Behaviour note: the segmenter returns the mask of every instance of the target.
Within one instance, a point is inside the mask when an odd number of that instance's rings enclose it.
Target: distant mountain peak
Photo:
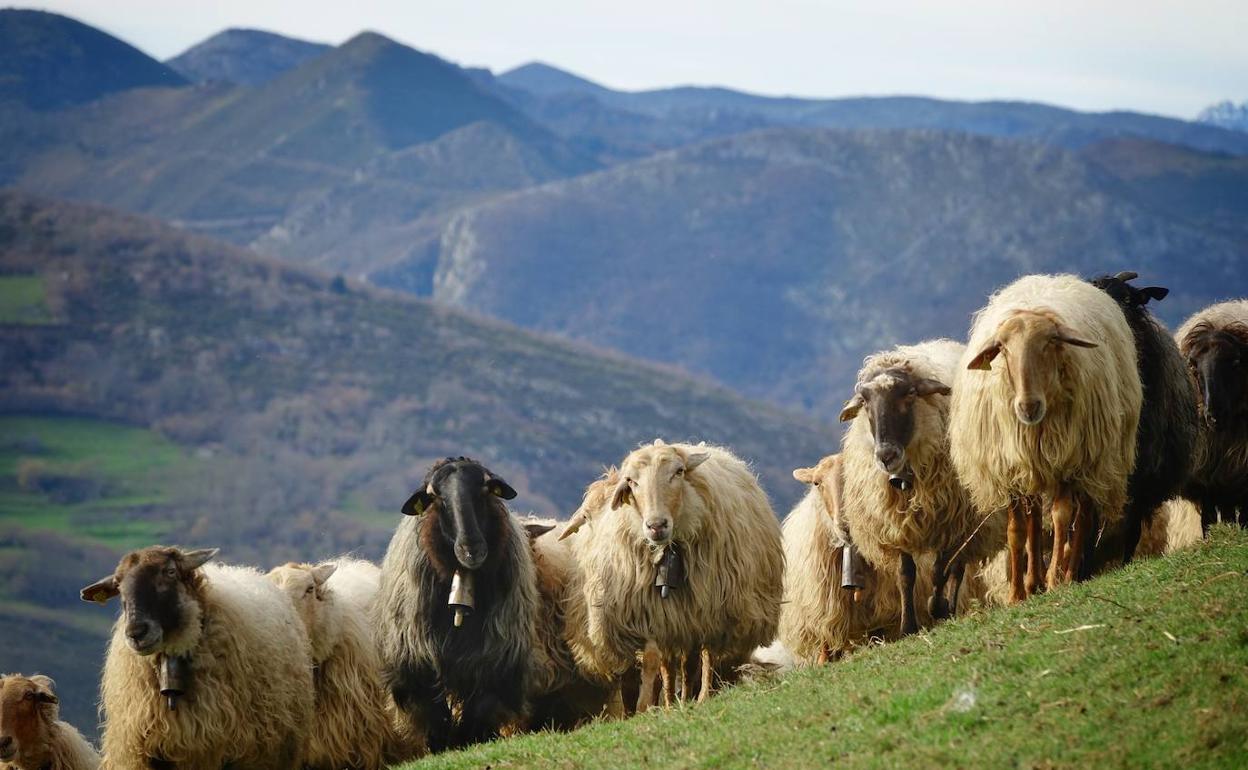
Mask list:
[[[261,85],[297,66],[330,50],[330,45],[291,38],[268,31],[245,28],[228,28],[197,44],[181,54],[169,60],[168,65],[194,82],[221,81],[253,86]]]
[[[505,85],[540,95],[553,95],[561,93],[605,94],[611,90],[599,84],[580,76],[541,61],[535,61],[517,67],[499,75],[497,79]]]
[[[1208,107],[1201,111],[1197,117],[1198,122],[1205,123],[1228,129],[1248,132],[1248,99],[1238,105],[1229,100],[1224,100]]]
[[[0,9],[0,101],[15,101],[37,110],[54,109],[89,102],[111,93],[142,87],[187,85],[181,75],[120,39],[69,17],[42,11],[18,9]]]

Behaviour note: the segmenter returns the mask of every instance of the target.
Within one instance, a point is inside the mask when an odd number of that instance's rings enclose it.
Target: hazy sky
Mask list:
[[[1189,117],[1214,100],[1248,100],[1248,0],[1083,0],[925,0],[848,2],[808,0],[625,0],[444,0],[315,2],[134,0],[48,0],[41,6],[94,24],[163,59],[228,26],[254,27],[336,44],[367,28],[464,65],[487,66],[497,72],[538,58],[616,88],[635,89],[682,84],[718,84],[761,93],[825,96],[872,94],[917,94],[966,99],[1009,98],[1042,101],[1091,110],[1122,108]]]

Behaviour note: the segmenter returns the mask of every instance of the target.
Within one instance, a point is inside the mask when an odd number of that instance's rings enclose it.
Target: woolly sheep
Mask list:
[[[28,677],[17,674],[0,674],[0,770],[93,770],[99,766],[100,758],[94,747],[70,724],[59,719],[59,700],[55,692],[55,683],[48,676],[36,675]]]
[[[781,599],[783,560],[779,525],[766,497],[747,465],[724,448],[706,445],[668,444],[659,439],[628,454],[616,475],[619,482],[608,492],[601,480],[590,486],[578,517],[579,529],[570,540],[583,580],[583,600],[569,604],[570,643],[581,669],[614,679],[634,664],[636,654],[652,641],[666,660],[674,660],[684,653],[699,651],[701,678],[698,699],[710,696],[715,666],[728,667],[746,660],[754,648],[775,638]],[[684,564],[673,567],[667,599],[655,584],[661,568],[668,570],[673,547]]]
[[[311,651],[306,631],[288,598],[259,572],[245,567],[205,564],[217,550],[184,551],[175,547],[153,546],[124,555],[114,574],[82,590],[84,600],[104,603],[120,594],[123,612],[114,627],[103,670],[101,693],[103,714],[103,767],[133,770],[175,766],[181,770],[218,770],[226,764],[260,770],[297,768],[313,718]],[[168,686],[185,690],[185,698],[162,694],[166,666],[170,672]]]
[[[431,751],[483,740],[523,727],[528,717],[528,701],[539,604],[534,565],[527,533],[502,503],[517,494],[503,479],[473,460],[461,457],[444,459],[431,466],[422,485],[401,508],[409,517],[398,526],[385,555],[373,617],[383,663],[383,677],[406,723],[406,731],[416,735],[426,728]],[[453,586],[459,589],[456,608],[449,605]]]
[[[1200,450],[1192,477],[1183,495],[1200,506],[1203,529],[1217,520],[1219,512],[1229,521],[1235,521],[1237,509],[1239,523],[1248,527],[1248,299],[1214,304],[1200,311],[1183,323],[1176,334],[1180,349],[1198,386],[1197,393],[1203,421]]]
[[[1134,465],[1142,396],[1131,331],[1120,308],[1106,293],[1071,275],[1032,275],[1020,279],[993,296],[974,318],[968,346],[953,385],[950,425],[952,461],[975,506],[982,514],[1007,510],[1012,601],[1039,590],[1042,565],[1042,520],[1037,506],[1049,501],[1055,542],[1047,576],[1047,585],[1085,577],[1097,522],[1112,531],[1120,522],[1127,494],[1127,482]]]
[[[867,357],[858,374],[854,394],[841,413],[841,420],[853,420],[843,439],[843,508],[850,536],[865,558],[881,571],[896,571],[901,601],[900,634],[914,633],[919,627],[914,598],[915,558],[926,553],[934,558],[928,612],[937,620],[955,611],[967,564],[976,564],[1003,546],[1002,524],[997,518],[976,513],[950,462],[948,430],[950,385],[965,347],[950,340],[934,340],[911,346],[902,346]]]
[[[304,765],[315,770],[339,770],[343,768],[378,770],[389,760],[398,761],[417,752],[398,751],[391,731],[392,716],[388,708],[389,697],[381,681],[380,658],[367,612],[379,586],[380,569],[370,562],[345,557],[316,565],[290,563],[272,570],[268,576],[290,599],[307,628],[311,644],[316,700],[315,719],[304,758]]]
[[[1163,299],[1170,291],[1162,287],[1136,288],[1128,282],[1138,276],[1132,272],[1123,272],[1113,276],[1101,276],[1091,282],[1119,303],[1133,335],[1143,396],[1137,442],[1135,466],[1128,483],[1128,501],[1123,515],[1122,558],[1124,564],[1132,560],[1143,529],[1148,526],[1158,508],[1183,490],[1192,472],[1197,451],[1198,419],[1196,392],[1180,350],[1168,330],[1146,308],[1148,301]]]

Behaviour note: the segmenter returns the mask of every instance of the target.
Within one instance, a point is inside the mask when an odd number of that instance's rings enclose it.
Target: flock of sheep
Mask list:
[[[840,419],[851,422],[839,452],[793,474],[812,488],[781,526],[750,468],[724,447],[656,441],[635,450],[587,487],[581,506],[566,523],[517,518],[505,507],[516,491],[484,465],[463,457],[438,461],[409,501],[381,566],[346,558],[319,564],[287,564],[268,573],[211,561],[216,551],[155,546],[126,554],[113,574],[83,589],[85,601],[122,600],[101,678],[102,760],[73,728],[57,720],[57,695],[46,676],[0,678],[0,766],[37,770],[97,767],[145,769],[381,768],[388,763],[527,729],[567,726],[686,699],[704,700],[753,656],[781,654],[800,665],[827,662],[874,638],[892,639],[954,614],[965,601],[1010,602],[1128,560],[1174,507],[1165,501],[1184,496],[1199,506],[1202,523],[1248,516],[1248,301],[1217,304],[1188,319],[1173,339],[1143,306],[1167,290],[1131,286],[1132,273],[1086,281],[1070,276],[1029,275],[998,292],[974,318],[967,345],[942,339],[868,356]]]

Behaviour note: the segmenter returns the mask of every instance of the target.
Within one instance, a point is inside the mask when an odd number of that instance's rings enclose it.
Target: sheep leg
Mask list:
[[[1038,503],[1034,501],[1028,501],[1026,517],[1027,525],[1027,577],[1026,588],[1028,595],[1034,595],[1042,591],[1044,586],[1043,535],[1043,525],[1042,512]]]
[[[819,654],[816,661],[816,666],[822,666],[828,664],[830,659],[830,648],[826,645],[821,645],[820,648]]]
[[[666,656],[660,658],[659,669],[661,679],[663,703],[664,708],[671,708],[673,704],[673,682],[670,667],[670,662]]]
[[[1208,531],[1213,524],[1217,523],[1218,517],[1217,507],[1212,499],[1205,497],[1200,500],[1201,519],[1202,537],[1207,537]]]
[[[1050,512],[1053,524],[1054,536],[1051,559],[1047,576],[1047,585],[1051,589],[1057,586],[1069,571],[1068,562],[1072,557],[1067,553],[1069,532],[1073,516],[1073,508],[1070,490],[1063,488],[1054,498]]]
[[[957,615],[957,611],[960,592],[962,588],[966,567],[966,563],[964,559],[960,559],[954,566],[953,571],[953,585],[952,594],[949,600],[949,616],[953,617]]]
[[[1090,551],[1094,545],[1092,534],[1095,512],[1091,501],[1082,496],[1074,497],[1073,533],[1069,544],[1070,554],[1065,576],[1065,582],[1081,581],[1087,579],[1092,560]]]
[[[702,703],[706,701],[710,696],[713,685],[713,677],[714,673],[711,663],[711,655],[708,647],[702,646],[700,653],[701,677],[700,687],[697,702]]]
[[[901,551],[899,562],[899,578],[902,607],[902,614],[900,632],[902,636],[917,633],[918,627],[914,603],[914,588],[916,576],[916,567],[913,559],[910,554]]]
[[[949,617],[949,604],[944,595],[950,575],[948,568],[949,554],[945,552],[939,552],[934,563],[932,581],[932,593],[928,601],[928,610],[934,620],[941,620]]]
[[[689,680],[687,668],[688,662],[688,658],[687,653],[682,651],[679,657],[679,677],[678,682],[680,689],[680,701],[683,702],[687,700],[689,696]]]
[[[636,711],[642,713],[657,704],[657,691],[661,665],[660,658],[657,648],[652,644],[647,644],[643,653],[640,674],[640,683]]]
[[[1027,539],[1027,534],[1024,522],[1023,502],[1019,501],[1012,501],[1009,507],[1008,514],[1008,527],[1007,531],[1009,554],[1009,574],[1011,586],[1010,603],[1017,603],[1023,601],[1027,595],[1024,588],[1024,581],[1025,561],[1024,550]]]

